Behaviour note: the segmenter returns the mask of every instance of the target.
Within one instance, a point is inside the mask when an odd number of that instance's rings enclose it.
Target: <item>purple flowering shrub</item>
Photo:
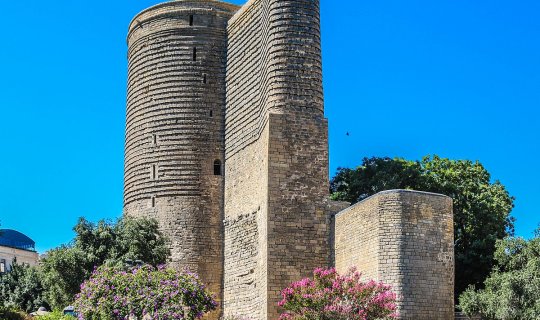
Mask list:
[[[153,319],[167,320],[172,319],[197,319],[203,316],[206,312],[216,309],[217,303],[195,274],[187,272],[181,272],[163,267],[154,268],[146,265],[141,267],[134,268],[128,271],[118,268],[104,266],[95,270],[90,278],[81,285],[81,291],[76,297],[75,307],[80,313],[80,319],[91,320],[111,320],[128,319],[128,316],[133,315],[140,319],[148,314]]]
[[[347,275],[339,275],[334,268],[330,269],[323,269],[319,268],[314,271],[314,279],[306,278],[292,284],[281,292],[282,299],[278,304],[286,310],[280,315],[280,320],[360,320],[383,319],[397,319],[396,304],[396,294],[391,291],[389,286],[372,280],[366,282],[361,280],[361,274],[352,268]]]

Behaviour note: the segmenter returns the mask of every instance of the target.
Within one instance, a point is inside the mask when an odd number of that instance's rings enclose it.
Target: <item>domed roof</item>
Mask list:
[[[30,238],[22,233],[15,230],[7,229],[0,229],[0,246],[4,246],[27,250],[35,251],[35,242]]]

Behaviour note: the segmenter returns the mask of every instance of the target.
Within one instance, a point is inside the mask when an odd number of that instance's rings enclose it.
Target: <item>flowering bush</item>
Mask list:
[[[94,271],[90,279],[81,284],[81,293],[76,296],[75,308],[79,311],[81,319],[90,320],[112,320],[127,319],[131,314],[139,319],[149,315],[153,319],[167,320],[172,319],[199,319],[203,314],[216,308],[217,304],[196,275],[188,272],[182,273],[175,270],[162,267],[154,268],[150,266],[145,266],[134,268],[128,271],[122,269],[103,266]]]
[[[278,304],[287,311],[280,315],[280,320],[360,320],[383,319],[396,319],[396,294],[390,291],[389,286],[374,281],[362,282],[361,274],[352,268],[347,275],[342,276],[338,274],[335,269],[323,269],[319,268],[314,271],[314,280],[306,278],[293,284],[281,291],[282,299]]]

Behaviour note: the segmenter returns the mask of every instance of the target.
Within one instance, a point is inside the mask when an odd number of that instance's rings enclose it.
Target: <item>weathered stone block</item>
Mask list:
[[[390,284],[400,300],[398,304],[401,319],[454,319],[454,256],[452,199],[443,195],[405,190],[392,190],[379,193],[337,214],[335,224],[335,259],[338,272],[344,273],[351,267],[357,267],[366,278],[375,279]]]

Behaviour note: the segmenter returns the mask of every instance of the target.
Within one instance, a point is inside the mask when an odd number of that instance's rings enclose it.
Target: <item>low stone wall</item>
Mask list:
[[[335,261],[338,272],[344,273],[351,267],[356,267],[368,278],[375,279],[389,284],[398,295],[399,318],[420,320],[425,319],[454,319],[454,268],[452,199],[443,195],[405,190],[392,190],[379,193],[343,211],[336,215],[335,230]]]

